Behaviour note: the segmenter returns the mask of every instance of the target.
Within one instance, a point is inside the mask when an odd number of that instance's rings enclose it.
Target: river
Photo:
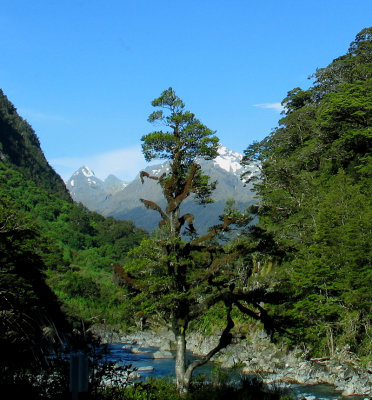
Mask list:
[[[122,365],[126,365],[130,364],[134,367],[138,368],[145,367],[153,367],[152,371],[141,371],[140,374],[143,380],[149,377],[165,377],[174,375],[174,359],[154,359],[152,355],[158,348],[141,348],[141,353],[133,353],[130,348],[123,348],[123,344],[111,344],[108,346],[109,352],[108,359]],[[296,385],[291,385],[289,390],[298,398],[305,398],[309,400],[363,400],[369,398],[365,396],[353,396],[343,397],[340,393],[335,391],[331,385]],[[196,375],[201,373],[209,375],[215,364],[211,362],[195,371]],[[192,358],[191,353],[188,357]]]

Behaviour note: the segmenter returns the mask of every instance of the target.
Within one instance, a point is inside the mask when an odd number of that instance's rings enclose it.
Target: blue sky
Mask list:
[[[242,152],[251,143],[267,136],[280,118],[279,104],[288,91],[298,86],[305,88],[312,84],[307,78],[319,67],[325,67],[335,58],[345,53],[358,31],[371,25],[372,1],[362,0],[186,0],[2,0],[0,19],[1,45],[0,86],[22,116],[30,122],[39,137],[43,151],[51,164],[65,180],[81,165],[89,165],[101,179],[112,173],[125,180],[132,179],[145,164],[140,149],[140,137],[153,129],[146,119],[152,111],[151,101],[171,85],[191,111],[210,128],[216,130],[222,144],[234,151]]]

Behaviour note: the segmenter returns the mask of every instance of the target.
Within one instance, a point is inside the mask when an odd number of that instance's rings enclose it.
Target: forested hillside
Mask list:
[[[48,191],[68,201],[70,197],[62,179],[49,165],[40,147],[40,143],[38,138],[31,126],[20,116],[19,116],[15,107],[7,98],[0,88],[0,161],[9,164],[23,175],[26,179],[30,179]]]
[[[262,141],[249,146],[245,153],[244,163],[258,161],[261,165],[260,173],[250,178],[255,181],[255,189],[259,196],[259,205],[253,210],[259,218],[259,227],[273,238],[276,248],[282,251],[283,255],[277,259],[283,293],[287,300],[282,306],[273,309],[274,313],[281,316],[283,325],[287,326],[290,339],[303,342],[320,354],[332,354],[337,347],[349,346],[351,350],[366,358],[370,357],[372,328],[371,321],[372,275],[371,262],[372,224],[371,190],[372,89],[372,27],[359,32],[346,54],[336,59],[329,66],[317,70],[313,76],[314,84],[307,91],[295,87],[282,102],[285,110],[277,128]]]
[[[3,381],[9,383],[13,372],[29,368],[30,364],[38,361],[57,333],[56,328],[69,331],[68,324],[81,325],[81,320],[91,323],[104,321],[110,324],[126,325],[130,315],[122,301],[123,291],[113,282],[112,263],[121,261],[127,252],[139,243],[146,234],[144,230],[136,228],[132,222],[107,219],[72,202],[62,180],[48,164],[45,159],[36,136],[29,124],[18,115],[14,107],[1,92],[0,137],[0,346],[2,357],[1,373]]]
[[[120,311],[116,317],[108,311],[115,300],[115,296],[120,296],[118,289],[112,282],[112,263],[121,261],[128,250],[139,243],[146,233],[141,229],[136,228],[131,221],[116,221],[110,217],[106,219],[98,214],[90,212],[80,205],[74,204],[47,192],[31,181],[27,180],[18,172],[6,165],[0,165],[1,195],[11,201],[16,209],[21,210],[37,227],[46,243],[42,256],[46,257],[49,253],[52,258],[49,268],[45,272],[48,277],[48,283],[63,302],[63,308],[69,315],[82,318],[108,319],[112,323],[124,322],[122,315],[125,311]]]

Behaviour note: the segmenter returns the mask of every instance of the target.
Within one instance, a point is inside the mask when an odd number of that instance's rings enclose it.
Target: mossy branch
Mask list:
[[[208,280],[209,277],[211,277],[218,267],[222,265],[225,265],[237,257],[240,253],[239,251],[235,251],[237,252],[230,253],[226,255],[225,256],[214,260],[211,265],[206,272],[200,279],[196,281],[191,285],[192,287],[196,286],[202,282]]]
[[[195,245],[204,242],[213,238],[219,233],[221,232],[225,232],[229,231],[229,226],[233,224],[234,224],[235,220],[231,218],[226,216],[225,218],[224,216],[223,224],[218,225],[213,228],[209,233],[200,237],[196,239],[191,242],[191,245]]]
[[[141,286],[137,283],[133,276],[132,277],[129,273],[125,272],[124,268],[118,264],[114,264],[114,273],[115,277],[120,279],[124,279],[127,284],[133,289],[136,291],[142,291],[142,290]]]
[[[154,176],[149,174],[149,173],[145,171],[141,171],[140,174],[141,183],[144,184],[144,177],[149,178],[147,179],[159,180],[159,177]]]
[[[170,198],[169,193],[169,188],[173,186],[174,180],[174,176],[168,184],[164,191],[168,201],[168,204],[166,210],[167,213],[170,213],[177,209],[184,200],[189,196],[192,191],[192,186],[196,172],[198,168],[198,164],[194,163],[191,168],[190,172],[185,183],[182,191],[179,195],[174,198]]]
[[[179,221],[181,227],[187,222],[190,232],[196,232],[195,228],[193,224],[194,220],[194,215],[190,213],[186,213],[188,214],[184,214],[181,218],[180,216]]]
[[[140,198],[142,199],[139,199],[145,206],[147,209],[151,209],[157,211],[161,216],[163,221],[162,225],[165,223],[169,223],[169,219],[168,217],[163,211],[160,206],[158,206],[155,202]],[[160,227],[160,222],[159,225]]]

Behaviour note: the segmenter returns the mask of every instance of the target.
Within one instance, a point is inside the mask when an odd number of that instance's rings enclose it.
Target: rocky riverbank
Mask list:
[[[296,383],[312,385],[324,383],[334,385],[343,396],[358,395],[368,396],[367,399],[372,398],[372,371],[362,368],[358,365],[356,356],[345,348],[337,352],[333,357],[325,358],[309,359],[305,353],[297,349],[288,351],[285,347],[279,347],[272,343],[263,331],[259,331],[248,339],[235,338],[232,344],[218,354],[213,360],[220,363],[222,368],[242,367],[243,372],[249,374],[262,374],[266,383]],[[169,355],[169,351],[174,349],[174,338],[173,333],[167,330],[151,331],[143,331],[130,334],[122,334],[101,328],[95,327],[94,332],[107,342],[113,342],[144,347],[159,347],[157,357],[162,358],[162,353]],[[205,354],[218,343],[218,336],[209,336],[205,337],[199,334],[191,334],[187,339],[187,349],[197,355]]]

